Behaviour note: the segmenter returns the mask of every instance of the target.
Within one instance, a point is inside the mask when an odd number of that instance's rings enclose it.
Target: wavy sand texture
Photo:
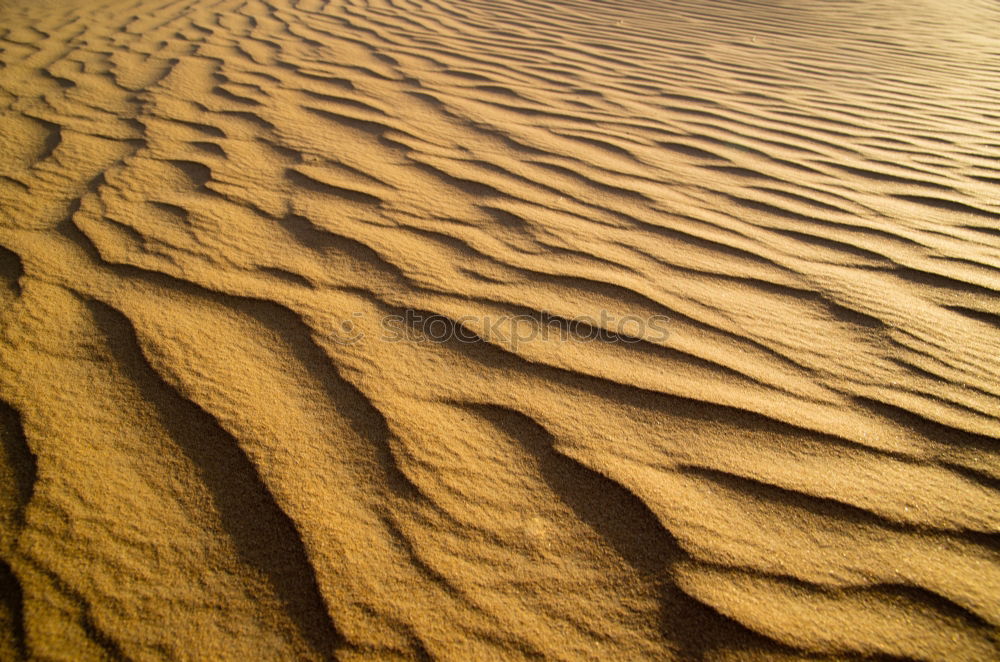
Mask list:
[[[1000,7],[990,0],[716,1],[368,0],[4,0],[0,19],[0,659],[397,659],[786,659],[865,656],[924,660],[993,660],[1000,652]],[[404,321],[389,339],[384,318],[415,311],[460,336],[433,343]],[[515,343],[502,319],[544,320],[550,337]],[[607,315],[669,320],[667,337],[617,327]]]

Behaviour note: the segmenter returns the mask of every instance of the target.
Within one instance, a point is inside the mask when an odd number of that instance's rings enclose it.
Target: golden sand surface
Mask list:
[[[0,21],[0,659],[79,660],[672,660],[831,659],[998,660],[1000,647],[1000,6],[994,0],[560,0],[2,0]]]

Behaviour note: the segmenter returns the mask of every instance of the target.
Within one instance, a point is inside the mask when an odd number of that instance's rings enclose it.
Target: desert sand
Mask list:
[[[759,660],[833,659],[996,660],[1000,654],[1000,6],[991,0],[936,1],[706,0],[2,0],[0,25],[0,659],[79,660]]]

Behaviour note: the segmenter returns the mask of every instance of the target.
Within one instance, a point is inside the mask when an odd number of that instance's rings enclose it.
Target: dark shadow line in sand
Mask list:
[[[561,452],[556,448],[555,439],[544,427],[525,414],[503,406],[454,402],[452,404],[478,415],[515,440],[533,457],[547,485],[580,519],[604,540],[647,581],[656,587],[660,604],[660,626],[665,636],[678,647],[683,659],[701,659],[713,649],[735,648],[774,652],[788,649],[732,620],[683,592],[672,579],[672,565],[689,557],[672,534],[642,500],[622,485]]]
[[[31,498],[37,478],[37,461],[28,444],[19,412],[5,402],[0,400],[0,451],[3,455],[1,462],[9,466],[13,477],[14,485],[10,486],[12,488],[16,511],[13,513],[15,521],[18,525],[23,525],[25,510]]]
[[[293,621],[310,644],[325,657],[332,658],[334,650],[345,642],[329,615],[302,540],[294,524],[273,498],[251,461],[234,438],[209,414],[179,393],[155,371],[146,358],[131,323],[124,315],[107,305],[93,300],[86,300],[87,305],[117,362],[141,392],[144,399],[155,407],[161,421],[177,445],[197,466],[204,482],[211,492],[222,523],[243,560],[264,573]]]
[[[18,254],[0,245],[0,283],[5,284],[12,292],[16,296],[20,296],[21,292],[20,278],[24,275],[24,270],[22,260]]]
[[[14,655],[16,660],[26,660],[30,659],[25,636],[23,591],[19,580],[8,563],[0,558],[0,639],[5,639],[11,648],[0,646],[0,655],[5,651]]]

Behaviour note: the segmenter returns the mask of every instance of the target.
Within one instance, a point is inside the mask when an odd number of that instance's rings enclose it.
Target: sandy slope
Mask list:
[[[1000,652],[1000,6],[990,0],[719,1],[259,0],[3,0],[0,24],[0,659],[144,659],[740,659],[867,655],[933,660],[991,660]],[[667,316],[667,336],[648,325]]]

